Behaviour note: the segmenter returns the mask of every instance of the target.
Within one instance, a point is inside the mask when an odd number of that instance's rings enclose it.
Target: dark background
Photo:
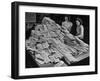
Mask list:
[[[28,39],[31,33],[31,30],[33,30],[35,26],[35,25],[40,24],[41,24],[41,22],[44,17],[48,17],[55,21],[57,24],[61,25],[64,20],[65,22],[65,16],[68,16],[70,21],[73,23],[72,30],[71,28],[71,33],[74,35],[76,35],[76,22],[75,24],[76,18],[78,18],[82,19],[83,23],[84,31],[84,37],[83,41],[88,44],[89,44],[89,25],[90,27],[89,22],[89,15],[84,15],[76,14],[78,15],[70,14],[58,14],[44,13],[40,13],[26,12],[25,14],[25,18],[26,32],[26,39]],[[38,66],[34,60],[33,60],[28,51],[27,49],[26,52],[26,68],[37,67],[38,67]],[[75,65],[73,66],[80,65],[89,65],[89,58],[87,58],[85,59],[80,62],[71,64],[70,66],[72,66]]]

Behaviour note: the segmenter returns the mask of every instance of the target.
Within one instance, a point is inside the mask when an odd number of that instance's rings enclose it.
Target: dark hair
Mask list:
[[[78,18],[75,18],[77,19],[75,20],[80,22],[80,24],[84,24],[83,23],[82,19]]]

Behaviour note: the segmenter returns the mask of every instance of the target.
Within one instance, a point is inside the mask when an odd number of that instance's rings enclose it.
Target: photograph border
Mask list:
[[[97,41],[98,43],[97,38],[98,40],[97,36],[98,38],[97,31],[97,25],[98,23],[97,18],[98,18],[97,16],[98,10],[96,6],[89,6],[73,5],[66,5],[62,4],[64,5],[59,4],[55,4],[43,3],[39,3],[23,2],[12,2],[11,7],[11,23],[12,27],[11,28],[11,78],[15,79],[19,79],[32,78],[36,78],[51,77],[65,76],[80,75],[85,75],[92,74],[96,74],[98,73],[97,66],[98,68],[97,62],[98,58],[97,60],[97,53],[98,49],[97,46],[98,44]],[[19,7],[20,5],[29,6],[36,6],[51,7],[62,8],[66,8],[81,9],[87,9],[94,10],[95,12],[95,71],[84,72],[68,73],[51,74],[35,75],[29,75],[23,76],[19,76]]]

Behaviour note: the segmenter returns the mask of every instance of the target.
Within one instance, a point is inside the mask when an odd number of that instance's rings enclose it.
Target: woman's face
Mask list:
[[[68,17],[65,17],[65,20],[68,21]]]
[[[80,23],[77,19],[76,21],[76,25],[80,25]]]

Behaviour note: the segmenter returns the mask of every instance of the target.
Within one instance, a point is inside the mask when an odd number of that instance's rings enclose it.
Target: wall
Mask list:
[[[0,3],[0,81],[12,81],[14,80],[10,78],[10,70],[11,66],[10,68],[11,62],[10,64],[11,60],[11,2],[15,1],[13,0],[1,0]],[[26,81],[34,81],[32,80],[36,81],[34,80],[39,81],[59,81],[57,80],[62,81],[95,81],[93,80],[98,81],[100,80],[100,74],[96,75],[89,75],[75,76],[59,77],[47,78],[31,79],[26,79]],[[98,11],[99,9],[100,11],[100,0],[20,0],[23,1],[37,2],[50,3],[66,4],[77,5],[81,5],[94,6],[98,6]],[[100,23],[98,23],[98,32],[100,30],[99,25],[100,27]],[[100,21],[100,15],[98,17],[98,22]],[[100,41],[100,37],[99,36],[98,41]],[[99,10],[98,13],[99,15],[100,13],[100,12]],[[100,55],[97,56],[100,57]],[[98,45],[100,44],[99,42]],[[99,66],[100,68],[100,63]],[[99,33],[100,35],[100,32]],[[100,62],[100,59],[99,60]]]

